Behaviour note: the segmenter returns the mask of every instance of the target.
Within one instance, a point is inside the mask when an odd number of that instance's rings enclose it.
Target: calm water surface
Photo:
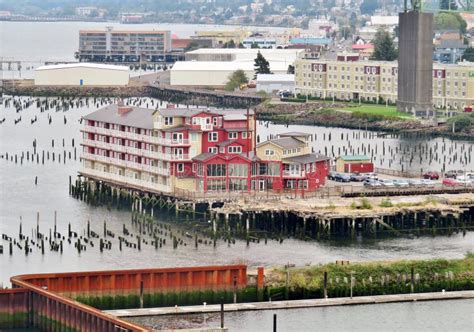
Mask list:
[[[310,242],[288,239],[281,244],[274,242],[247,245],[242,240],[229,247],[221,241],[215,249],[211,246],[201,246],[196,251],[191,240],[188,246],[173,250],[170,244],[157,251],[150,246],[144,246],[141,252],[131,249],[118,250],[118,240],[113,243],[113,249],[100,254],[98,246],[78,254],[73,245],[66,244],[62,255],[55,252],[47,252],[43,257],[36,247],[27,257],[20,249],[15,248],[12,256],[8,255],[7,241],[0,241],[5,247],[4,255],[0,255],[0,282],[7,284],[10,276],[14,274],[40,272],[176,266],[236,263],[243,262],[251,267],[281,265],[289,262],[299,265],[325,263],[341,259],[355,261],[398,259],[407,258],[461,257],[469,250],[474,250],[474,232],[466,235],[455,234],[450,237],[423,237],[416,239],[399,238],[385,239],[367,239],[359,238],[355,240]],[[68,179],[71,174],[74,178],[80,168],[79,159],[58,163],[57,155],[64,151],[73,152],[72,141],[73,137],[79,155],[80,130],[79,118],[97,108],[90,103],[89,107],[75,108],[66,112],[51,110],[41,113],[33,106],[18,113],[11,107],[0,110],[0,119],[7,119],[0,126],[0,155],[33,152],[32,141],[37,139],[37,150],[40,154],[44,151],[56,154],[56,162],[46,160],[44,164],[24,160],[22,165],[0,158],[0,232],[18,238],[19,226],[21,217],[23,233],[30,234],[36,223],[36,213],[40,211],[40,229],[44,234],[53,227],[55,209],[58,215],[57,227],[59,232],[65,233],[70,222],[74,231],[83,233],[89,219],[93,230],[101,235],[104,219],[108,224],[108,228],[119,234],[124,223],[130,228],[130,213],[102,207],[92,207],[68,196]],[[330,132],[331,128],[271,126],[267,129],[264,124],[260,124],[262,139],[267,135],[290,130],[302,130],[320,135],[324,132]],[[333,139],[321,140],[312,143],[318,150],[343,144],[335,139],[338,135],[334,133],[343,133],[351,136],[353,132],[362,135],[363,131],[333,129]],[[372,143],[402,144],[395,139],[374,139]],[[157,220],[163,222],[175,221],[174,216],[158,215]],[[351,141],[354,146],[364,144],[363,138]],[[23,121],[13,125],[20,115]],[[36,116],[38,120],[33,124],[29,121]],[[53,119],[48,125],[48,115]],[[34,184],[37,175],[39,184]],[[62,147],[63,137],[66,143]],[[56,142],[52,148],[52,139]],[[431,145],[435,142],[424,142]],[[447,140],[446,144],[454,144]]]
[[[12,256],[8,255],[7,242],[0,240],[6,251],[0,257],[0,283],[8,286],[10,276],[23,273],[94,270],[238,263],[243,262],[252,267],[281,265],[288,262],[300,265],[325,263],[343,259],[352,261],[385,260],[407,258],[462,257],[466,251],[474,251],[474,234],[469,232],[465,237],[461,235],[416,238],[370,239],[358,238],[352,241],[334,241],[306,242],[289,239],[280,244],[271,241],[267,244],[251,244],[248,248],[242,240],[229,247],[219,242],[216,248],[203,246],[196,250],[192,244],[173,250],[169,244],[157,251],[145,245],[141,252],[131,249],[118,250],[118,244],[113,241],[113,250],[100,253],[97,246],[78,254],[73,245],[65,245],[63,254],[47,251],[44,257],[36,247],[28,256],[16,247]],[[80,127],[79,118],[95,110],[95,106],[76,108],[67,112],[50,110],[41,114],[34,106],[17,113],[12,107],[6,108],[0,105],[0,120],[6,119],[0,126],[0,155],[33,152],[32,141],[37,139],[37,151],[56,152],[56,161],[45,161],[45,165],[24,161],[22,165],[0,158],[0,232],[18,239],[19,224],[21,220],[24,233],[29,234],[36,225],[36,213],[40,211],[40,230],[46,234],[53,225],[54,210],[58,213],[57,231],[66,233],[68,222],[79,233],[83,232],[89,219],[95,232],[101,233],[104,219],[112,231],[119,234],[124,223],[131,229],[129,212],[89,206],[68,196],[68,176],[75,176],[80,168],[80,159],[57,163],[57,153],[73,152],[72,141],[73,137],[79,157]],[[433,302],[277,311],[279,331],[353,330],[374,331],[473,331],[473,301]],[[474,160],[466,158],[473,155],[473,143],[439,139],[427,141],[423,140],[373,137],[363,131],[316,127],[296,126],[289,127],[259,124],[260,136],[262,140],[271,135],[291,130],[300,130],[316,135],[312,145],[315,151],[327,152],[332,157],[345,148],[353,152],[366,150],[367,154],[378,156],[385,145],[387,155],[375,158],[375,165],[397,169],[438,170],[445,165],[458,169],[472,169]],[[56,23],[0,22],[0,59],[29,61],[26,65],[34,67],[44,60],[74,61],[74,53],[78,48],[78,29],[120,25],[113,23],[88,23],[78,22]],[[273,312],[226,313],[226,325],[233,331],[271,331]],[[196,315],[189,318],[143,319],[143,323],[156,328],[162,324],[179,327],[216,326],[220,323],[217,315]],[[170,29],[180,37],[186,38],[199,29],[219,29],[223,27],[188,25],[148,25],[154,28]],[[32,72],[0,72],[0,78],[32,78]],[[172,222],[179,226],[179,220],[163,214],[156,216],[157,222]],[[421,148],[425,154],[431,149],[433,156],[418,156]],[[14,126],[14,120],[22,116],[22,121]],[[36,116],[39,120],[33,124],[29,122]],[[53,120],[48,125],[48,113]],[[37,175],[38,185],[33,184]]]
[[[277,325],[278,331],[308,332],[313,331],[359,331],[363,332],[376,331],[474,331],[474,317],[472,309],[474,305],[474,300],[452,300],[440,302],[418,302],[334,307],[310,308],[286,310],[234,312],[225,314],[225,326],[229,328],[229,332],[248,331],[272,331],[273,321],[273,314],[277,313]],[[158,317],[144,317],[128,319],[157,330],[164,328],[198,328],[203,326],[212,327],[220,327],[220,314],[193,315]]]

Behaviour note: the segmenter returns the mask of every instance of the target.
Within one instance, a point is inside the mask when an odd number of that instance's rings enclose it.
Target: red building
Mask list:
[[[292,133],[282,134],[278,138],[256,145],[256,120],[253,110],[231,110],[195,108],[168,108],[155,111],[141,108],[118,105],[110,105],[85,117],[84,138],[84,167],[82,173],[86,176],[154,192],[177,193],[184,190],[194,192],[216,192],[239,191],[243,192],[290,189],[313,190],[324,184],[329,166],[327,157],[310,153],[308,145],[308,133]]]

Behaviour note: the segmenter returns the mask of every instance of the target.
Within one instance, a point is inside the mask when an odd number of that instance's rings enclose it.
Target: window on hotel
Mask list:
[[[242,139],[247,139],[248,137],[247,133],[248,134],[249,133],[245,132],[242,132]]]
[[[219,118],[215,117],[213,119],[213,126],[217,126],[218,124],[218,119]]]
[[[208,135],[208,141],[211,142],[216,142],[218,139],[218,132],[209,132]]]
[[[270,163],[267,165],[268,171],[268,175],[273,176],[279,176],[280,174],[280,164],[278,163]]]
[[[178,163],[177,166],[177,172],[180,173],[184,172],[184,164],[182,163]]]
[[[172,135],[172,139],[173,143],[182,143],[183,141],[183,133],[173,133]]]
[[[164,124],[168,126],[171,125],[173,125],[173,117],[164,117]]]
[[[242,151],[242,147],[240,146],[232,146],[228,147],[228,152],[231,153],[241,153]]]
[[[234,177],[247,177],[248,175],[248,165],[246,164],[230,164],[229,167],[229,176]]]
[[[216,147],[209,147],[208,150],[208,152],[213,154],[217,154],[218,150],[218,148]]]
[[[268,150],[265,150],[265,155],[270,156],[270,155],[274,155],[275,151],[270,149],[266,149]]]
[[[232,191],[244,191],[248,190],[248,184],[246,179],[230,179],[229,182],[229,190]]]
[[[238,137],[238,132],[229,132],[228,137],[230,139],[237,139]]]
[[[224,164],[209,164],[211,165],[207,165],[207,176],[214,177],[219,177],[226,176],[226,165]]]

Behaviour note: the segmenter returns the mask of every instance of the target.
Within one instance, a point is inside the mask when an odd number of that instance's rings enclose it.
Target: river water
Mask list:
[[[363,332],[382,331],[473,331],[474,327],[474,316],[472,312],[474,300],[453,300],[449,301],[418,302],[334,307],[310,308],[286,310],[233,312],[225,313],[224,324],[231,332],[246,331],[272,331],[273,323],[273,315],[277,313],[277,331],[309,332],[314,331],[359,331]],[[216,327],[220,326],[220,313],[214,314],[202,314],[178,316],[136,317],[128,320],[142,324],[156,331],[165,327],[169,329],[190,328],[198,328],[202,326]]]
[[[108,228],[118,234],[125,223],[131,229],[130,213],[102,207],[92,207],[68,196],[68,177],[76,175],[79,168],[80,118],[104,105],[94,105],[74,108],[66,112],[51,110],[41,113],[34,105],[17,113],[13,107],[0,106],[0,156],[25,154],[23,165],[0,158],[0,232],[17,239],[21,220],[24,235],[29,235],[36,226],[36,213],[40,213],[40,231],[47,234],[54,223],[54,211],[57,211],[57,227],[59,232],[66,233],[69,222],[74,231],[82,233],[90,219],[93,231],[101,233],[105,219]],[[62,254],[48,251],[43,256],[36,246],[28,255],[16,247],[10,257],[6,241],[0,240],[5,252],[0,255],[0,284],[9,285],[9,276],[26,273],[70,271],[244,263],[252,267],[282,265],[289,262],[298,265],[326,263],[338,260],[362,261],[410,258],[460,258],[468,251],[474,251],[474,233],[469,232],[464,236],[457,234],[436,237],[372,239],[358,237],[354,240],[304,241],[288,239],[281,244],[270,240],[267,245],[251,243],[248,248],[243,240],[230,247],[219,241],[216,248],[201,245],[197,250],[192,244],[173,250],[170,244],[158,250],[145,245],[141,252],[127,248],[120,252],[116,240],[111,250],[100,253],[97,245],[78,254],[72,244],[66,243]],[[444,163],[455,169],[473,169],[473,160],[466,158],[473,153],[474,142],[452,142],[446,139],[424,140],[377,137],[364,131],[316,127],[271,125],[259,123],[259,133],[261,140],[278,133],[297,130],[313,134],[312,147],[317,151],[339,154],[337,150],[352,147],[352,152],[366,148],[369,155],[377,149],[377,155],[385,147],[387,156],[375,160],[376,165],[396,169],[412,167],[416,172],[424,169],[440,170]],[[45,59],[67,60],[75,52],[78,28],[98,23],[32,23],[0,22],[0,50],[5,57],[26,57],[34,62]],[[432,315],[429,310],[415,311],[412,304],[401,304],[386,310],[383,306],[359,307],[371,313],[371,317],[384,317],[388,311],[403,318],[379,326],[395,330],[403,327],[399,321],[410,314],[430,324]],[[233,325],[237,330],[241,321],[245,321],[249,330],[270,329],[270,313],[254,313],[247,317],[235,316]],[[299,326],[286,326],[291,330],[306,330],[305,320],[293,317],[313,317],[312,311],[281,311],[281,317],[288,314],[288,321],[301,322]],[[45,159],[44,163],[26,161],[26,151],[33,152],[33,139],[37,139],[37,152],[55,153],[55,161]],[[345,307],[339,309],[339,319],[328,319],[337,324],[346,317],[358,318],[361,313]],[[465,301],[446,311],[453,317],[458,312],[472,307],[472,302]],[[65,151],[73,156],[72,138],[75,143],[77,158],[58,161],[58,156]],[[163,214],[156,216],[157,222],[180,222],[172,216]],[[190,34],[198,27],[186,27]],[[337,330],[341,325],[326,325]],[[421,148],[423,157],[421,161],[418,157]],[[431,148],[433,157],[428,163]],[[314,321],[324,327],[325,322]],[[22,116],[18,125],[13,123]],[[261,320],[252,315],[266,318]]]
[[[20,217],[24,233],[29,235],[36,224],[36,213],[40,213],[40,231],[46,233],[54,224],[54,211],[57,211],[57,227],[59,232],[65,233],[69,222],[75,232],[83,233],[89,219],[93,230],[100,234],[105,220],[112,231],[120,234],[123,222],[130,228],[130,213],[102,207],[93,207],[68,196],[68,179],[70,175],[74,178],[80,168],[79,156],[80,128],[79,118],[98,108],[91,99],[88,107],[73,108],[67,112],[50,110],[42,113],[34,105],[17,113],[13,107],[4,107],[0,113],[0,120],[6,118],[0,126],[0,155],[18,156],[17,163],[0,158],[0,232],[18,239]],[[442,236],[437,237],[374,239],[358,238],[354,240],[309,242],[289,239],[280,244],[271,240],[267,245],[251,243],[248,248],[242,240],[229,247],[219,242],[217,247],[203,246],[196,250],[190,241],[188,246],[173,250],[170,244],[157,251],[146,245],[141,252],[131,249],[118,252],[117,243],[113,243],[113,250],[101,254],[97,246],[79,254],[72,245],[66,244],[62,255],[55,252],[47,252],[43,257],[37,247],[27,256],[16,247],[12,256],[8,255],[7,242],[3,241],[5,252],[0,257],[0,281],[6,284],[12,274],[39,272],[176,266],[236,263],[243,262],[251,267],[281,265],[289,262],[299,265],[325,263],[340,260],[358,261],[409,258],[461,257],[469,250],[474,250],[474,233],[468,232],[466,236],[455,234],[450,237]],[[265,123],[259,123],[259,130],[263,140],[268,135],[286,131],[299,130],[317,134],[320,139],[323,132],[330,132],[330,128],[272,125],[267,128]],[[312,143],[318,150],[343,145],[336,133],[342,133],[346,136],[365,135],[364,131],[340,129],[332,129],[333,135],[330,141],[321,139]],[[33,153],[33,142],[36,138],[39,161],[26,161],[26,151]],[[371,144],[401,144],[398,140],[390,138],[371,138]],[[174,216],[159,215],[156,220],[165,222],[174,221]],[[351,139],[354,147],[362,146],[368,139]],[[59,155],[63,156],[64,151],[71,152],[72,159],[58,161]],[[51,155],[42,165],[42,150]],[[72,138],[75,144],[77,160],[73,160]],[[13,121],[21,116],[22,120],[16,126]],[[472,143],[464,142],[465,148],[472,148]],[[20,155],[24,153],[24,162],[20,165]],[[437,142],[424,142],[430,147]],[[445,144],[454,145],[448,139]],[[53,151],[57,157],[52,161]],[[36,116],[37,122],[30,123]],[[21,98],[24,103],[29,98]],[[410,145],[409,141],[402,144]]]

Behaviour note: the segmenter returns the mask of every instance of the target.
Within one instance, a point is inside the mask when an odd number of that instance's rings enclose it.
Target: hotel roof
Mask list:
[[[154,110],[144,108],[140,108],[131,106],[123,106],[132,108],[132,110],[122,114],[118,113],[118,104],[112,104],[98,110],[83,117],[88,120],[103,122],[145,129],[153,129],[153,116]]]
[[[278,136],[283,137],[306,137],[311,136],[311,134],[302,132],[286,132],[288,133],[284,133],[278,134]]]
[[[283,162],[288,162],[298,164],[314,163],[313,162],[329,160],[329,157],[323,155],[310,153],[312,154],[309,154],[298,156],[286,158],[283,159]]]
[[[306,144],[296,138],[290,137],[285,137],[283,138],[279,138],[265,141],[259,144],[258,146],[268,143],[272,143],[281,147],[285,149],[291,149],[301,147],[305,145]]]
[[[344,156],[340,156],[339,158],[345,161],[363,161],[370,160],[370,158],[366,155],[342,155]]]
[[[240,115],[247,115],[247,109],[227,109],[205,108],[166,108],[164,109],[159,109],[158,112],[163,116],[172,116],[191,117],[203,112],[208,113],[219,115],[223,115],[225,117],[230,117],[229,120],[233,117],[236,117]],[[255,111],[251,110],[248,111],[249,115],[253,115]]]

